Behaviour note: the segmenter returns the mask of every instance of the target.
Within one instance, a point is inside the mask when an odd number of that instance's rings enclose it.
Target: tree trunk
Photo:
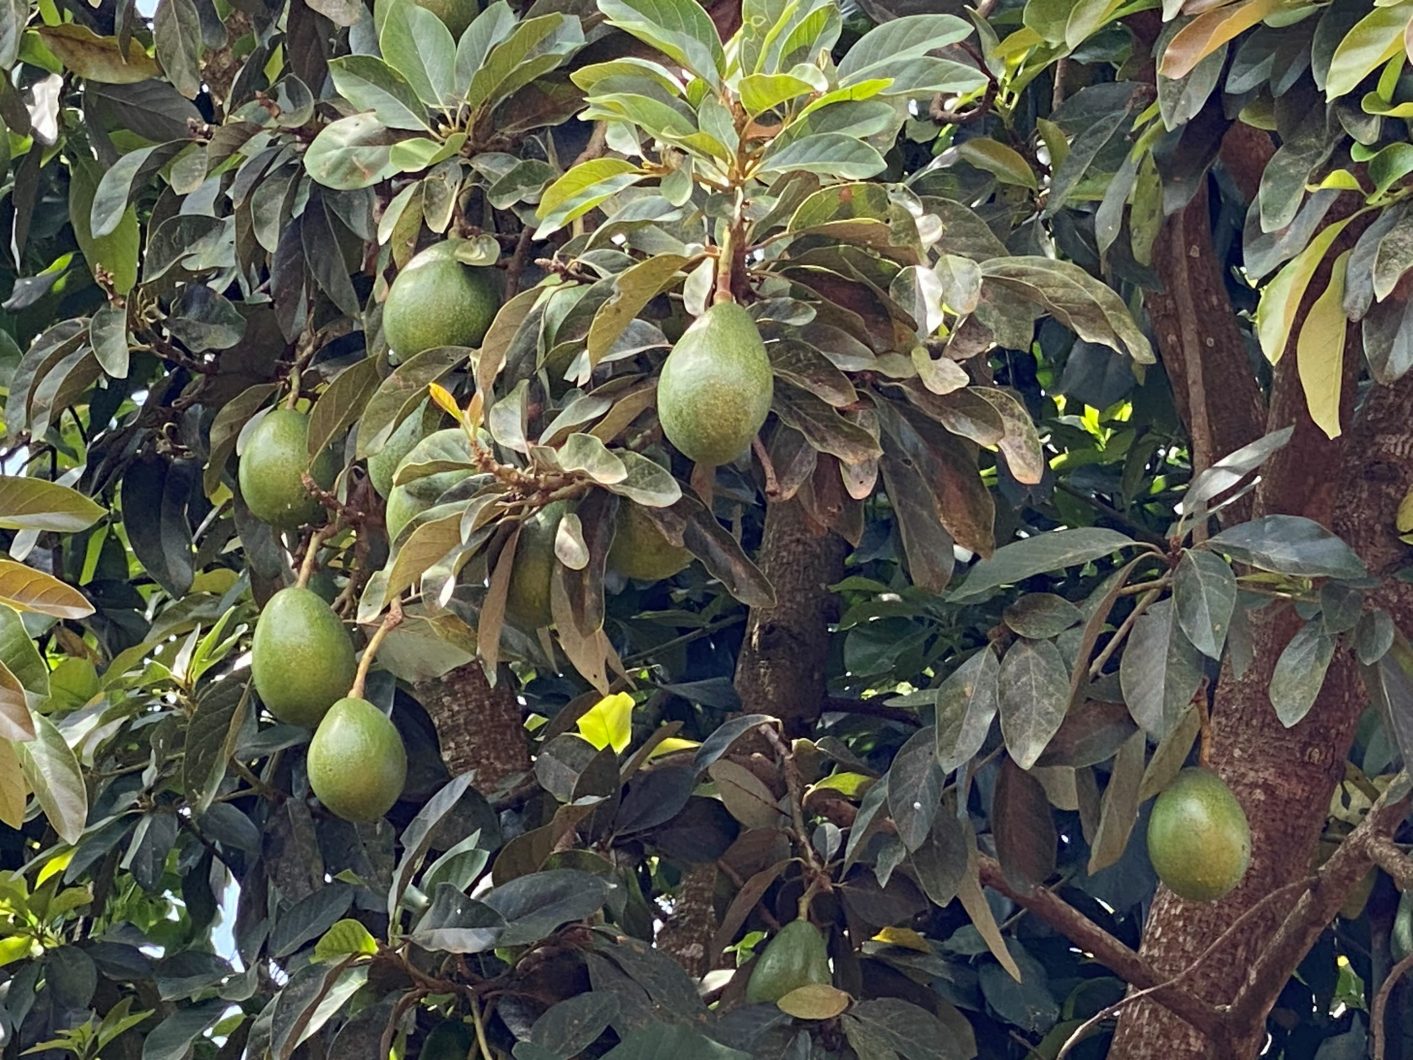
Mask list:
[[[437,729],[443,760],[454,777],[471,771],[476,788],[483,793],[493,791],[506,781],[531,769],[529,744],[511,674],[503,670],[494,688],[489,683],[479,659],[457,668],[435,680],[418,684],[417,694]]]
[[[776,605],[751,611],[736,671],[735,686],[745,711],[766,713],[781,719],[789,736],[805,734],[819,715],[826,696],[826,678],[829,647],[828,625],[837,619],[837,599],[828,587],[841,580],[847,545],[841,537],[815,522],[796,499],[769,503],[759,557],[763,571],[775,589]]]
[[[676,895],[672,914],[663,925],[657,936],[657,946],[677,961],[691,976],[699,978],[711,970],[712,943],[717,927],[715,899],[718,870],[714,862],[685,866],[683,879]]]
[[[1246,811],[1252,827],[1252,868],[1239,888],[1219,903],[1189,903],[1161,888],[1147,921],[1141,952],[1164,974],[1179,975],[1194,992],[1217,1004],[1229,1003],[1243,983],[1251,961],[1287,909],[1279,903],[1249,919],[1228,939],[1220,953],[1188,973],[1191,963],[1263,896],[1307,874],[1366,699],[1355,661],[1345,651],[1336,655],[1313,709],[1299,724],[1286,730],[1271,707],[1268,688],[1273,663],[1301,622],[1287,605],[1273,605],[1254,617],[1252,632],[1254,662],[1241,677],[1226,666],[1217,691],[1210,743],[1211,764],[1229,784]],[[1352,430],[1341,441],[1329,441],[1310,424],[1293,367],[1283,362],[1272,405],[1272,428],[1294,421],[1298,429],[1289,446],[1272,462],[1256,501],[1257,515],[1281,512],[1307,515],[1337,530],[1378,576],[1392,573],[1404,552],[1394,527],[1396,507],[1413,483],[1413,379],[1371,390]],[[1113,1060],[1209,1057],[1211,1044],[1170,1013],[1149,1003],[1133,1005],[1121,1020],[1110,1055]],[[1413,595],[1403,583],[1387,583],[1372,594],[1404,630],[1413,629]],[[1263,1024],[1238,1030],[1237,1056],[1256,1056],[1264,1033]],[[1346,349],[1350,375],[1358,369],[1360,350]]]

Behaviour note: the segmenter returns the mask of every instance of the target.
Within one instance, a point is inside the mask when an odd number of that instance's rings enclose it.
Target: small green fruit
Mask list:
[[[754,1004],[775,1002],[794,990],[809,984],[831,984],[826,942],[822,932],[807,920],[797,919],[784,925],[756,960],[746,991],[747,1001]]]
[[[389,291],[383,310],[383,329],[390,348],[403,360],[432,348],[443,346],[478,347],[502,302],[500,279],[494,268],[467,266],[455,258],[456,241],[447,241],[428,248],[412,259],[398,274]]]
[[[567,508],[567,502],[555,502],[542,509],[524,523],[515,552],[507,597],[506,612],[513,622],[524,629],[535,629],[552,624],[551,587],[554,568],[557,562],[554,546],[558,525]]]
[[[607,558],[608,566],[627,577],[644,581],[659,581],[676,575],[691,562],[692,555],[684,548],[673,545],[661,532],[642,506],[625,500],[620,502],[615,523],[615,533]]]
[[[404,787],[407,767],[406,752],[400,735],[390,719],[364,698],[346,697],[335,702],[318,726],[308,750],[307,768],[310,785],[315,795],[334,814],[352,822],[371,822],[382,818],[396,802]]]
[[[734,303],[714,304],[685,331],[665,361],[659,379],[657,397],[659,417],[665,436],[683,454],[699,464],[718,465],[735,460],[747,449],[767,418],[773,395],[773,374],[758,328],[745,309]]]
[[[261,611],[253,634],[251,668],[255,689],[266,707],[280,722],[314,728],[332,704],[349,691],[356,669],[354,651],[346,629],[326,601],[309,588],[289,587],[276,592]]]
[[[409,522],[417,515],[433,507],[444,493],[472,474],[471,468],[467,467],[434,473],[391,488],[385,510],[385,522],[390,542],[397,540]],[[398,468],[440,461],[470,461],[470,447],[464,431],[459,427],[437,431],[418,442],[398,464]]]
[[[1226,784],[1214,773],[1197,767],[1183,770],[1155,801],[1148,826],[1147,844],[1151,862],[1163,883],[1178,896],[1195,901],[1213,901],[1225,895],[1239,884],[1249,867],[1251,848],[1250,828],[1246,815]]]
[[[445,1020],[437,1025],[428,1035],[418,1056],[418,1060],[467,1060],[474,1041],[471,1029],[461,1020]]]
[[[279,529],[295,529],[304,524],[322,520],[324,509],[303,485],[302,474],[307,471],[321,488],[330,489],[338,472],[334,455],[327,450],[312,460],[308,453],[309,419],[305,414],[285,408],[271,409],[252,430],[245,444],[238,468],[238,483],[247,507],[255,517]]]
[[[418,443],[434,430],[441,417],[440,410],[428,401],[421,405],[397,425],[380,449],[368,457],[367,465],[370,479],[377,493],[385,499],[390,494],[396,469]]]

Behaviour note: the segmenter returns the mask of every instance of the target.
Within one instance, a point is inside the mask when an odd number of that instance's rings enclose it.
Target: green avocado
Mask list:
[[[353,822],[371,822],[382,818],[393,806],[402,792],[406,780],[407,762],[404,744],[393,722],[369,701],[347,696],[331,706],[316,730],[308,749],[307,770],[311,789],[325,807],[338,816]]]
[[[1213,901],[1225,895],[1238,885],[1247,872],[1251,853],[1251,837],[1247,816],[1226,784],[1214,772],[1199,768],[1187,768],[1156,798],[1147,829],[1147,846],[1151,862],[1161,881],[1178,896],[1193,901]]]
[[[333,702],[348,693],[356,671],[354,651],[346,629],[327,602],[311,589],[291,586],[275,593],[262,610],[253,633],[251,666],[253,682],[262,702],[276,718],[288,724],[315,727]]]
[[[789,993],[807,984],[831,984],[831,977],[825,937],[809,920],[797,919],[784,925],[776,936],[770,940],[756,961],[746,988],[746,999],[753,1004],[775,1002]]]
[[[332,452],[326,450],[313,460],[308,454],[309,416],[291,409],[277,408],[269,411],[251,431],[239,460],[238,479],[241,494],[253,516],[277,528],[291,530],[307,523],[322,521],[325,509],[305,488],[301,475],[307,471],[321,488],[330,489],[337,474],[337,464]]]
[[[560,501],[547,505],[524,523],[513,560],[505,612],[515,624],[525,629],[535,629],[552,624],[551,587],[554,568],[557,560],[553,549],[559,523],[568,508],[567,502]]]
[[[383,330],[390,348],[403,361],[428,349],[444,346],[478,347],[502,303],[501,280],[495,268],[468,266],[455,257],[457,241],[449,240],[422,251],[403,267],[391,286],[383,308]]]
[[[386,499],[393,487],[393,480],[396,469],[418,443],[434,430],[441,417],[440,409],[429,401],[425,401],[397,425],[380,449],[368,457],[367,463],[369,476],[374,488],[379,495]]]
[[[773,374],[758,328],[745,309],[734,303],[714,304],[685,331],[663,364],[658,384],[657,403],[660,423],[667,439],[688,458],[700,464],[717,465],[732,461],[746,451],[769,415],[773,393]]]
[[[427,1037],[418,1056],[418,1060],[466,1060],[474,1042],[472,1031],[465,1022],[458,1020],[445,1020],[434,1027]]]
[[[435,505],[444,493],[471,475],[473,469],[469,466],[423,476],[406,483],[392,486],[386,503],[385,520],[389,542],[395,542],[412,519]],[[436,431],[419,441],[399,463],[397,469],[440,461],[470,463],[470,446],[464,431],[458,427]]]
[[[607,558],[607,565],[627,577],[643,581],[660,581],[677,574],[691,562],[693,555],[684,548],[673,545],[662,533],[641,505],[624,500],[620,502],[615,522],[615,533]]]

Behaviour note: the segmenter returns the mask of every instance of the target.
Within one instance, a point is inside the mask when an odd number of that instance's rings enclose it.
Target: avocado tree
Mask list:
[[[1413,1056],[1413,864],[1403,850],[1413,732],[1413,615],[1403,535],[1413,533],[1410,5],[1362,0],[864,2],[640,0],[156,0],[0,0],[3,226],[0,327],[0,1040],[7,1058],[779,1058]]]

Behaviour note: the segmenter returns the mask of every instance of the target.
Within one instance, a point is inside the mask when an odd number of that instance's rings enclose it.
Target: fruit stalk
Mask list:
[[[384,639],[391,630],[401,623],[403,616],[400,602],[394,599],[388,612],[372,635],[359,662],[349,694],[350,698],[362,698],[368,672]]]
[[[325,528],[316,528],[312,533],[305,551],[297,577],[296,586],[300,588],[306,588],[316,568],[317,560],[317,554],[325,536]]]
[[[738,187],[736,191],[736,199],[731,218],[719,247],[717,278],[713,299],[714,304],[735,302],[734,286],[737,259],[741,254],[741,242],[744,237],[744,192]]]

